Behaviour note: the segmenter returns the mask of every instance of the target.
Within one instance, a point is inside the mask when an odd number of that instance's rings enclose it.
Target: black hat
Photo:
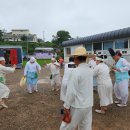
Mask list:
[[[112,57],[116,55],[116,54],[112,48],[108,48],[108,50]]]

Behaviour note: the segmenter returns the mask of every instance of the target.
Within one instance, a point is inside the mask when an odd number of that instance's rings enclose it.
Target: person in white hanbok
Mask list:
[[[98,113],[102,114],[106,114],[105,113],[107,109],[107,106],[113,103],[113,96],[112,98],[113,92],[113,86],[112,81],[110,77],[110,73],[109,75],[110,70],[108,66],[107,65],[103,63],[103,59],[98,57],[96,57],[96,62],[97,66],[94,69],[94,76],[95,76],[97,81],[98,91],[100,101],[100,105],[101,109],[100,110],[96,109],[95,111]]]
[[[13,65],[13,67],[7,67],[3,66],[5,65],[5,58],[4,57],[0,57],[0,108],[5,107],[3,108],[8,108],[8,106],[6,105],[4,100],[8,98],[10,92],[9,88],[5,85],[6,80],[5,77],[6,74],[11,73],[15,71],[16,65]]]
[[[57,59],[53,58],[51,59],[51,63],[45,65],[47,69],[48,68],[49,68],[51,72],[51,76],[50,76],[52,91],[55,91],[53,90],[59,91],[60,90],[61,82],[60,69],[60,64],[55,60]]]
[[[36,61],[37,60],[33,57],[31,57],[29,61],[26,63],[24,71],[24,76],[26,77],[27,87],[28,93],[32,93],[34,90],[34,92],[38,92],[37,85],[38,77],[38,73],[40,73],[41,67]]]
[[[92,115],[93,97],[93,71],[88,65],[86,62],[87,54],[86,49],[83,47],[79,47],[77,48],[76,48],[73,55],[74,55],[74,61],[77,66],[72,72],[68,81],[66,97],[66,99],[63,106],[64,106],[65,112],[70,113],[71,117],[71,122],[66,125],[66,124],[63,120],[59,130],[76,130],[78,126],[78,130],[92,130]]]
[[[67,84],[69,79],[69,77],[73,69],[77,67],[76,66],[74,62],[74,58],[72,57],[69,58],[69,63],[66,63],[64,69],[64,73],[62,81],[61,89],[60,94],[60,100],[64,102],[65,100],[67,88]]]

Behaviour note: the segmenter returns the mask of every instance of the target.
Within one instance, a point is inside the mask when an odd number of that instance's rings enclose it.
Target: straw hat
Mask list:
[[[83,47],[78,47],[78,49],[77,47],[72,55],[73,56],[88,56],[86,49]]]

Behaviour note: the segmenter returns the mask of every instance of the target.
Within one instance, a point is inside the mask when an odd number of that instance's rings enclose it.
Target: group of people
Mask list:
[[[38,92],[37,86],[38,78],[38,74],[39,74],[41,70],[41,66],[37,63],[35,58],[33,57],[31,57],[29,61],[26,63],[24,71],[24,77],[26,77],[26,80],[28,93],[37,92]],[[61,83],[60,68],[60,64],[55,60],[57,59],[53,58],[51,59],[51,63],[47,64],[44,65],[44,67],[49,69],[51,74],[50,75],[50,79],[51,83],[52,91],[56,91],[54,90],[59,91],[60,89]]]
[[[74,130],[78,127],[78,130],[92,130],[92,117],[93,95],[93,86],[97,86],[96,90],[97,89],[100,101],[100,109],[97,109],[94,111],[100,114],[105,114],[108,108],[106,107],[113,103],[113,101],[113,90],[117,100],[114,101],[114,103],[116,103],[118,107],[125,107],[127,106],[128,96],[128,85],[129,77],[128,72],[130,69],[130,63],[125,59],[120,56],[122,56],[120,52],[119,51],[115,52],[110,48],[109,51],[111,55],[115,62],[115,66],[114,64],[112,68],[110,68],[104,63],[104,59],[100,57],[95,56],[90,60],[89,64],[85,63],[88,56],[86,51],[84,47],[80,47],[76,49],[73,55],[74,59],[74,63],[76,67],[70,69],[69,67],[65,70],[63,79],[61,89],[61,99],[63,102],[64,110],[65,114],[69,112],[71,116],[70,123],[69,123],[64,120],[62,122],[60,128],[60,130]],[[115,74],[115,83],[113,87],[112,81],[110,75],[110,71],[113,71]],[[70,71],[67,74],[66,71]],[[64,78],[65,76],[66,78],[65,80]]]
[[[93,96],[93,86],[97,86],[96,90],[97,89],[100,101],[100,109],[97,109],[94,111],[100,114],[105,114],[107,110],[107,106],[113,103],[113,90],[114,88],[114,93],[117,99],[115,102],[120,107],[126,107],[128,99],[128,87],[129,77],[128,72],[130,69],[130,63],[125,59],[120,56],[122,56],[119,51],[115,52],[110,48],[109,51],[112,57],[115,61],[115,65],[111,69],[106,65],[101,57],[94,56],[87,65],[86,60],[89,56],[85,48],[83,47],[79,47],[75,49],[73,56],[69,58],[69,63],[65,64],[64,71],[64,75],[61,83],[60,69],[60,65],[55,58],[51,58],[51,63],[45,65],[45,68],[49,68],[51,73],[50,77],[51,83],[52,91],[59,91],[61,86],[60,96],[60,100],[63,100],[64,114],[68,113],[71,115],[70,122],[71,123],[67,123],[63,120],[60,127],[60,130],[74,130],[78,127],[78,130],[92,130],[92,118]],[[24,77],[26,77],[26,80],[28,93],[38,92],[37,86],[38,76],[39,72],[40,74],[41,67],[36,61],[35,57],[31,57],[29,61],[26,64],[24,71]],[[12,67],[5,67],[5,59],[2,57],[0,57],[0,107],[8,108],[5,102],[5,99],[8,98],[10,90],[8,88],[5,84],[5,73],[15,72],[16,64]],[[115,75],[115,83],[113,88],[112,81],[110,75],[110,71],[114,71]]]
[[[41,66],[39,65],[34,57],[31,57],[29,61],[26,63],[24,71],[24,77],[26,77],[27,91],[30,94],[34,92],[38,92],[37,85],[38,80],[38,76],[41,70]],[[5,82],[6,80],[5,75],[8,73],[14,72],[16,67],[16,65],[14,65],[11,67],[7,67],[5,66],[5,62],[6,62],[4,57],[0,57],[0,109],[4,108],[8,108],[8,107],[5,102],[9,95],[10,91],[8,87],[6,86]],[[50,80],[51,78],[51,85],[53,92],[54,90],[59,91],[60,89],[61,83],[60,68],[60,64],[55,60],[57,59],[53,58],[50,60],[53,61],[49,64],[46,64],[45,67],[50,69],[51,73]]]

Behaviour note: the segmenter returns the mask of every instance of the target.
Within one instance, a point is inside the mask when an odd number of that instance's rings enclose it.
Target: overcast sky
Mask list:
[[[62,30],[64,30],[69,31],[70,35],[74,38],[78,36],[81,37],[87,36],[91,35],[108,31],[110,31],[127,27],[130,27],[130,0],[0,0],[0,28],[5,28],[8,32],[12,29],[29,29],[31,33],[36,34],[37,34],[38,37],[43,38],[43,31],[44,33],[45,41],[49,40],[50,41],[52,39],[52,35],[56,35],[57,31]]]

